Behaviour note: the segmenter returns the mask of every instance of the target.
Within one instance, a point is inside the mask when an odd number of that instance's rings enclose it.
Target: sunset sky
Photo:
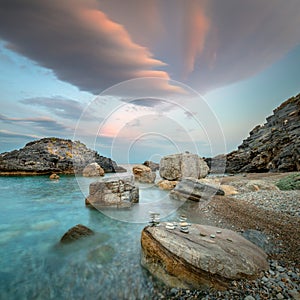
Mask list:
[[[51,136],[81,140],[104,155],[111,157],[121,163],[130,162],[142,162],[147,159],[158,160],[162,155],[187,150],[207,157],[234,150],[257,124],[263,124],[267,116],[283,101],[300,92],[300,0],[198,0],[42,0],[0,0],[0,99],[1,103],[0,120],[0,152],[21,148],[26,143],[34,139]]]

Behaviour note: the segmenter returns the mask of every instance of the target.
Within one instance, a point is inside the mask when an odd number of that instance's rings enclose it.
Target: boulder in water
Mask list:
[[[94,234],[94,233],[92,230],[85,226],[81,224],[77,224],[77,225],[69,229],[62,237],[60,241],[62,243],[68,243],[73,242],[77,240]]]
[[[196,154],[186,153],[182,153],[176,154],[166,156],[161,159],[159,171],[160,175],[163,179],[170,180],[179,180],[186,177],[190,177],[198,179],[206,177],[209,171],[209,168],[206,162]]]
[[[89,194],[86,200],[86,205],[91,206],[97,209],[101,209],[107,207],[123,208],[130,207],[135,203],[139,203],[139,189],[135,186],[134,181],[132,176],[123,177],[111,178],[104,179],[103,181],[95,182],[91,183],[89,187]]]
[[[84,168],[83,171],[82,175],[85,177],[89,177],[104,176],[105,172],[104,171],[100,166],[99,164],[94,162],[95,163],[91,163]]]
[[[132,168],[133,172],[135,180],[136,180],[142,183],[154,183],[156,176],[155,172],[151,172],[153,171],[148,167],[144,165],[137,165]]]

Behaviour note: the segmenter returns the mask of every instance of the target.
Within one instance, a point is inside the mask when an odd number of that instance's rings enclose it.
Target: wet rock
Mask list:
[[[115,251],[114,248],[108,245],[103,245],[89,252],[88,256],[88,260],[98,264],[105,264],[110,263],[115,255]]]
[[[222,229],[222,234],[216,234],[213,240],[209,236],[216,233],[220,229],[216,227],[194,224],[190,226],[188,234],[182,233],[178,230],[167,231],[163,222],[160,227],[145,227],[142,233],[141,239],[142,253],[141,263],[145,267],[154,275],[171,287],[181,288],[198,289],[206,288],[225,289],[231,281],[243,279],[253,279],[258,277],[261,271],[268,269],[267,255],[261,249],[233,231]],[[200,233],[205,233],[205,236],[201,236]]]
[[[77,225],[68,230],[62,237],[60,241],[62,243],[68,243],[76,241],[76,240],[84,238],[94,234],[94,233],[92,230],[85,226],[81,224],[77,224]]]
[[[133,172],[135,180],[136,180],[143,183],[154,183],[156,176],[155,172],[151,172],[153,171],[148,167],[144,165],[137,165],[132,168]]]
[[[91,206],[97,209],[101,209],[107,207],[111,207],[120,208],[131,207],[135,203],[139,202],[139,189],[135,185],[132,176],[128,176],[126,177],[108,178],[98,182],[94,182],[90,184],[89,189],[89,194],[86,200],[86,205]]]
[[[179,181],[177,181],[162,180],[157,183],[157,184],[160,189],[166,190],[170,190],[174,189],[178,182]]]
[[[262,249],[267,253],[269,254],[278,252],[278,248],[275,246],[267,235],[260,231],[252,229],[246,229],[242,234],[242,236],[256,245]]]
[[[50,175],[49,178],[49,179],[54,180],[59,180],[60,179],[59,175],[56,174],[54,173]]]
[[[105,172],[104,171],[99,165],[100,164],[94,163],[90,163],[90,164],[86,166],[83,170],[82,175],[85,177],[89,177],[104,176]]]
[[[209,171],[209,168],[206,162],[196,154],[186,153],[179,154],[175,154],[166,156],[161,159],[159,171],[160,175],[163,179],[170,180],[178,180],[186,177],[190,177],[198,179],[206,177]]]
[[[250,136],[238,147],[238,150],[232,152],[227,155],[226,173],[247,172],[263,172],[274,171],[287,172],[300,170],[300,137],[299,133],[300,129],[300,93],[297,96],[290,98],[273,111],[273,115],[269,116],[266,120],[267,122],[263,125],[258,125],[250,132]]]
[[[200,202],[202,198],[202,200],[206,200],[210,199],[213,195],[223,195],[225,194],[223,190],[215,186],[204,183],[199,180],[192,178],[184,178],[177,184],[175,188],[171,191],[170,196],[175,199],[182,200],[184,201],[188,199],[189,200]]]

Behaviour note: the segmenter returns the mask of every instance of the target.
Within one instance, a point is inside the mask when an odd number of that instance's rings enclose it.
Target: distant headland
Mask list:
[[[109,158],[100,155],[95,151],[90,149],[84,144],[78,141],[72,141],[68,139],[64,139],[53,137],[49,137],[27,143],[22,149],[0,154],[0,175],[39,175],[56,173],[59,174],[73,174],[81,173],[87,165],[94,162],[98,163],[105,172],[108,173],[120,172],[125,171],[122,167],[118,166],[116,162]]]

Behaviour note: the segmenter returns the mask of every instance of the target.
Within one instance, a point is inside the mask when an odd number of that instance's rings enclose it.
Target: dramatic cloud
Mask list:
[[[34,60],[43,66],[52,69],[60,80],[67,81],[83,89],[97,94],[103,89],[121,81],[140,76],[169,78],[167,72],[157,69],[165,65],[162,61],[155,59],[148,49],[134,42],[124,27],[120,24],[111,20],[106,14],[102,12],[96,1],[92,0],[83,1],[79,0],[69,0],[62,2],[57,0],[45,1],[30,0],[25,2],[20,0],[5,0],[0,2],[0,36],[10,43],[9,48]]]
[[[80,117],[84,109],[84,106],[79,102],[71,99],[67,99],[62,97],[57,96],[55,97],[41,97],[29,98],[21,100],[20,102],[25,104],[43,107],[47,109],[49,111],[60,117],[69,119],[78,120]],[[86,118],[91,116],[85,114]]]
[[[206,1],[187,1],[186,6],[184,18],[185,28],[184,34],[186,38],[185,45],[186,47],[184,57],[185,66],[184,67],[184,76],[188,77],[187,76],[194,71],[195,63],[198,57],[202,52],[204,48],[206,36],[210,27],[210,23],[209,19],[205,16],[205,9],[204,5]]]
[[[41,138],[35,135],[31,135],[15,132],[10,131],[6,130],[0,130],[0,137],[3,138],[10,138],[27,139],[34,139]]]
[[[210,1],[206,13],[209,20],[210,27],[205,38],[205,43],[201,53],[194,62],[194,71],[190,75],[188,79],[192,86],[196,85],[204,91],[225,85],[253,76],[283,57],[286,54],[295,47],[299,45],[300,39],[300,2],[297,0],[284,1],[276,0],[272,1],[262,0],[241,1],[237,0],[229,0],[225,1]]]
[[[44,67],[52,69],[59,79],[69,82],[84,90],[97,94],[104,89],[122,81],[138,77],[156,77],[181,81],[191,86],[202,93],[255,75],[281,58],[300,43],[300,0],[283,0],[228,0],[224,1],[214,0],[129,0],[125,1],[113,0],[50,0],[39,1],[35,0],[1,0],[0,5],[0,37],[9,43],[7,47],[34,60]],[[159,90],[168,90],[175,87],[166,84],[162,86],[155,86]]]
[[[35,127],[39,129],[56,132],[63,132],[70,131],[70,128],[62,124],[61,124],[54,120],[47,117],[24,118],[13,118],[7,117],[1,114],[0,115],[0,121],[11,124],[18,124],[16,123],[23,124],[24,127],[28,123],[31,127],[32,125]]]

